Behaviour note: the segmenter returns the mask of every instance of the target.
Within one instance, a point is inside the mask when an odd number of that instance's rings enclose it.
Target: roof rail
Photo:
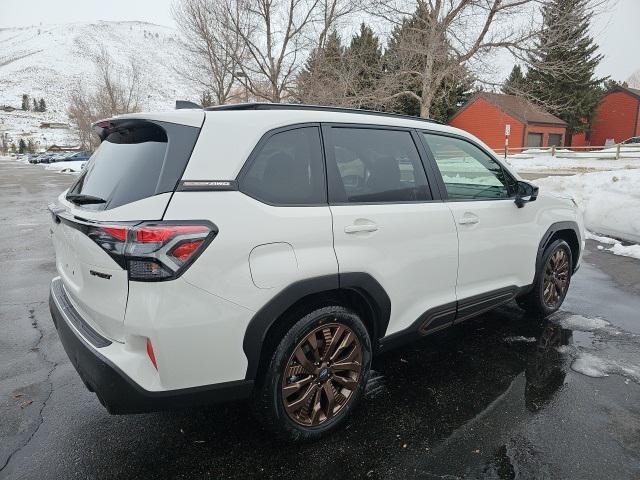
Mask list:
[[[236,111],[251,110],[296,110],[323,111],[358,114],[390,117],[407,119],[431,123],[442,124],[440,121],[391,112],[383,112],[379,111],[353,108],[315,105],[301,104],[277,103],[255,102],[243,103],[219,105],[205,108],[206,111],[223,111],[232,110]]]

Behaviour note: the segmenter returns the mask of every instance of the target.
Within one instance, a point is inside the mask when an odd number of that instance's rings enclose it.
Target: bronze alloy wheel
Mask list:
[[[362,368],[362,347],[356,334],[347,326],[336,323],[329,323],[314,329],[296,346],[285,367],[282,380],[282,399],[285,410],[290,418],[297,423],[304,426],[317,426],[331,419],[347,405],[358,385]]]
[[[562,301],[568,287],[569,281],[569,269],[570,265],[569,258],[567,251],[562,248],[558,248],[549,258],[545,266],[543,286],[543,298],[547,307],[552,308],[556,308]]]

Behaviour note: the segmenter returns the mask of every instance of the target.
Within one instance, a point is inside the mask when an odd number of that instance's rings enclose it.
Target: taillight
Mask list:
[[[146,344],[146,350],[149,358],[154,366],[157,371],[158,367],[154,351],[153,346],[150,339],[148,338],[147,337]]]
[[[114,258],[123,268],[128,269],[130,280],[149,281],[159,281],[175,278],[183,272],[207,246],[217,233],[217,228],[208,221],[183,223],[173,222],[164,222],[144,223],[136,225],[122,224],[108,224],[91,226],[87,233],[90,238]]]

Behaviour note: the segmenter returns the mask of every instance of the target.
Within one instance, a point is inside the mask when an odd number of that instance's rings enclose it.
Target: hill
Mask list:
[[[198,99],[200,94],[185,82],[179,73],[181,59],[177,32],[170,28],[143,22],[97,22],[48,25],[0,29],[0,104],[20,108],[23,93],[37,99],[44,98],[48,108],[46,113],[26,112],[0,112],[0,130],[8,131],[14,140],[19,136],[30,136],[42,142],[48,132],[47,144],[53,139],[63,141],[65,135],[70,138],[70,131],[56,131],[38,132],[41,122],[67,122],[68,94],[78,80],[90,85],[95,69],[90,56],[104,44],[116,65],[125,66],[133,59],[139,66],[144,75],[142,80],[144,96],[143,106],[144,110],[165,110],[174,108],[176,99]]]

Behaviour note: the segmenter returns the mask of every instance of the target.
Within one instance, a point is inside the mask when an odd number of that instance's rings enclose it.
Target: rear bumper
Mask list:
[[[90,334],[84,337],[81,333],[85,327],[91,328],[82,319],[67,299],[59,277],[52,281],[49,300],[51,314],[62,344],[70,360],[89,390],[95,392],[101,402],[109,412],[114,414],[139,413],[180,408],[241,399],[249,397],[253,387],[253,381],[243,380],[176,390],[160,391],[149,391],[145,390],[108,359],[100,353],[100,341],[107,341],[94,332],[99,338],[94,337]]]

